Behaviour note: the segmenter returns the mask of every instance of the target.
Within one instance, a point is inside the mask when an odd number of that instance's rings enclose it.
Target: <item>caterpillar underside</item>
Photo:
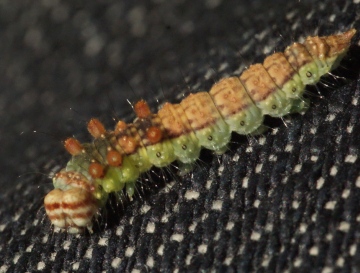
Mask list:
[[[303,96],[305,86],[319,82],[320,77],[337,67],[349,48],[356,30],[352,29],[341,34],[324,37],[308,37],[304,43],[295,43],[285,49],[284,53],[276,53],[267,57],[262,64],[252,65],[239,76],[224,78],[212,86],[209,92],[201,92],[189,95],[178,104],[165,103],[158,113],[152,113],[145,101],[138,101],[134,107],[137,117],[133,123],[127,124],[120,120],[113,131],[107,131],[99,120],[91,119],[88,124],[88,130],[94,138],[93,142],[82,144],[72,137],[65,140],[65,148],[72,156],[66,167],[54,176],[53,181],[55,189],[48,193],[44,201],[46,211],[53,225],[73,233],[79,233],[86,228],[91,231],[93,221],[99,210],[106,203],[109,193],[125,190],[130,197],[134,194],[135,184],[141,173],[149,171],[152,166],[163,167],[177,160],[183,172],[187,172],[198,158],[202,147],[212,150],[219,154],[225,152],[233,131],[239,134],[254,134],[262,131],[264,115],[279,117],[306,109],[307,104]]]

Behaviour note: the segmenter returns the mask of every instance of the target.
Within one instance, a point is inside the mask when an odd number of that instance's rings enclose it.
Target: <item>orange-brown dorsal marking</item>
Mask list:
[[[75,156],[81,153],[83,149],[83,148],[79,141],[72,137],[65,140],[64,145],[65,149],[72,155]]]
[[[151,144],[155,144],[162,140],[163,134],[160,128],[155,126],[152,126],[148,128],[146,132],[146,135],[148,139],[151,143]]]
[[[92,118],[88,123],[88,124],[87,128],[91,135],[95,138],[100,138],[106,131],[104,126],[98,119],[94,118]]]
[[[102,178],[104,175],[104,169],[102,165],[98,163],[94,162],[89,165],[89,174],[94,178]]]
[[[120,153],[114,150],[110,150],[107,154],[107,161],[110,166],[120,166],[122,163],[122,157]]]
[[[151,114],[151,113],[150,109],[148,105],[144,100],[139,100],[134,106],[134,110],[138,118],[146,118],[150,116]]]
[[[137,141],[132,137],[130,136],[125,136],[127,135],[120,137],[118,140],[118,142],[121,147],[126,154],[132,154],[136,149],[138,145]]]

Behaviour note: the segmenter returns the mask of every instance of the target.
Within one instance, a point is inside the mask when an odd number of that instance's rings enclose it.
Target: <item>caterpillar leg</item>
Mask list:
[[[264,134],[263,133],[268,130],[268,127],[262,124],[261,126],[260,126],[256,129],[249,134],[253,136]]]
[[[227,145],[224,146],[216,150],[215,149],[215,153],[218,155],[221,155],[225,153],[228,149]]]
[[[300,99],[295,99],[292,104],[292,106],[290,110],[290,114],[294,113],[298,113],[305,112],[309,107],[310,100],[307,98],[298,98]]]
[[[136,181],[134,182],[126,183],[126,192],[131,199],[134,194],[135,193]]]
[[[178,174],[181,176],[185,175],[192,171],[195,165],[195,163],[194,162],[188,163],[184,163],[180,161],[178,161]]]

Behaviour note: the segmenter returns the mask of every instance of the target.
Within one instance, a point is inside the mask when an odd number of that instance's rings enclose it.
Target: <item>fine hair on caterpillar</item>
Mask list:
[[[79,233],[86,229],[90,231],[99,211],[107,202],[109,194],[124,191],[130,198],[134,195],[137,182],[140,176],[154,167],[165,168],[176,160],[182,173],[188,172],[199,158],[200,150],[205,148],[219,154],[226,152],[232,132],[245,135],[261,133],[264,129],[263,121],[265,116],[280,118],[288,114],[301,112],[307,108],[307,103],[303,96],[306,85],[316,85],[322,77],[338,66],[350,47],[352,38],[356,32],[354,28],[343,33],[324,37],[309,37],[302,43],[295,43],[285,49],[283,53],[275,53],[269,56],[261,63],[252,65],[238,76],[222,78],[212,86],[209,91],[190,94],[177,104],[165,103],[157,113],[152,113],[146,102],[140,99],[134,106],[136,117],[132,124],[119,120],[113,130],[106,130],[104,125],[96,118],[91,118],[86,127],[94,139],[91,143],[81,143],[74,138],[67,138],[63,144],[72,157],[64,169],[55,174],[53,180],[54,188],[45,198],[44,203],[47,214],[54,226],[67,230],[71,233]]]

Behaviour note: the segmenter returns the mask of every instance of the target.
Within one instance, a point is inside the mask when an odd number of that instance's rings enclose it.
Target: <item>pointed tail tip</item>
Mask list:
[[[344,37],[344,39],[350,41],[356,33],[358,31],[354,28],[353,28],[349,30],[340,35]]]

